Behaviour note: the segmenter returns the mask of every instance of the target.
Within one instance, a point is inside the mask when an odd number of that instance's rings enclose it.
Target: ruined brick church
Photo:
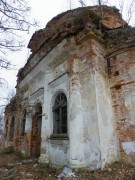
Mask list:
[[[17,76],[16,95],[6,107],[5,112],[3,139],[2,147],[12,146],[16,150],[18,150],[27,155],[38,157],[39,162],[43,162],[55,166],[69,165],[71,167],[87,167],[98,168],[102,167],[106,164],[122,158],[133,162],[135,159],[135,28],[129,26],[122,18],[118,10],[114,7],[103,6],[103,16],[102,18],[99,6],[96,6],[79,8],[62,13],[55,17],[47,24],[45,28],[34,33],[28,45],[31,50],[31,54],[24,67],[20,69]]]

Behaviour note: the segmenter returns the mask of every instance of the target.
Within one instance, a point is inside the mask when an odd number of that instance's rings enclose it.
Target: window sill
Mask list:
[[[47,139],[51,140],[69,140],[69,138],[67,134],[53,134],[50,136],[51,137]]]

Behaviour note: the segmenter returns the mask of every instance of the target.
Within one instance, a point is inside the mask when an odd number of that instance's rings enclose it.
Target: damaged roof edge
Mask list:
[[[100,18],[100,7],[98,6],[89,6],[87,7],[80,7],[76,9],[70,10],[67,11],[57,15],[48,22],[45,28],[41,29],[40,30],[35,32],[29,42],[28,47],[29,48],[32,50],[32,54],[33,53],[37,52],[41,45],[46,41],[55,33],[61,32],[63,29],[61,28],[65,28],[69,26],[73,26],[74,20],[78,18],[79,14],[83,12],[81,11],[85,11],[89,10],[89,12],[92,12]],[[104,16],[102,20],[102,23],[106,28],[111,29],[118,28],[127,25],[127,23],[123,20],[121,15],[116,7],[113,7],[103,6],[103,12]],[[88,14],[88,11],[87,14],[90,18],[94,18],[93,14]],[[35,47],[35,42],[37,42],[38,40],[38,43]],[[112,23],[113,20],[113,25]],[[82,16],[81,18],[83,18]],[[86,16],[86,13],[85,14]],[[90,17],[91,16],[93,17]]]
[[[28,47],[29,48],[31,49],[32,53],[28,59],[27,62],[24,67],[19,70],[18,74],[18,78],[17,82],[19,83],[30,71],[32,67],[29,67],[33,57],[36,53],[40,51],[44,51],[45,56],[46,55],[59,43],[64,39],[73,36],[77,35],[78,33],[88,26],[91,26],[88,28],[93,28],[97,30],[95,31],[101,31],[101,32],[110,30],[115,29],[126,27],[128,26],[127,24],[122,18],[121,14],[120,14],[118,9],[114,7],[103,6],[103,12],[104,16],[101,20],[100,7],[98,6],[90,6],[86,7],[83,7],[72,10],[67,11],[60,14],[55,17],[50,21],[47,23],[46,28],[40,30],[35,32],[29,42]],[[103,33],[98,33],[101,34]]]

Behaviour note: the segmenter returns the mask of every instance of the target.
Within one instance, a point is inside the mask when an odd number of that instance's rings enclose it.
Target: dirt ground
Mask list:
[[[57,180],[59,175],[62,171],[64,167],[62,169],[58,169],[50,168],[46,166],[43,164],[38,164],[37,159],[31,158],[25,158],[20,155],[20,154],[11,152],[13,153],[1,153],[0,156],[0,180]],[[135,166],[131,166],[131,165],[120,162],[117,162],[107,167],[102,170],[91,171],[87,168],[76,170],[75,168],[73,171],[73,175],[66,179],[71,180],[135,180]]]

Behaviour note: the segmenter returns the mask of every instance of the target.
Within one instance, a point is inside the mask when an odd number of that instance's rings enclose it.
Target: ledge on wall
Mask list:
[[[53,134],[50,136],[51,137],[47,139],[49,140],[69,140],[68,134]]]

